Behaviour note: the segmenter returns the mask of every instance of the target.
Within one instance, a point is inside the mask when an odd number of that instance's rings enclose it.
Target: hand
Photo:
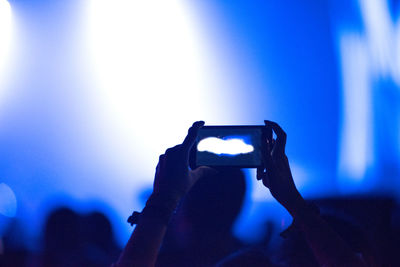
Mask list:
[[[188,162],[189,164],[189,153],[197,137],[198,131],[205,123],[202,121],[196,121],[188,131],[188,134],[182,144],[173,147],[166,150],[165,154],[160,155],[158,164],[156,170],[154,185],[154,193],[156,194],[161,193],[169,195],[173,195],[180,197],[187,193],[193,185],[201,176],[206,175],[210,172],[216,172],[212,169],[207,167],[199,167],[192,171],[189,171]]]
[[[293,215],[295,213],[298,206],[303,204],[304,202],[294,183],[287,156],[285,154],[286,134],[277,123],[265,120],[266,127],[265,138],[265,148],[266,152],[264,156],[264,167],[257,169],[257,179],[262,179],[263,183],[270,191],[273,197]],[[273,140],[272,129],[276,134],[277,138]]]

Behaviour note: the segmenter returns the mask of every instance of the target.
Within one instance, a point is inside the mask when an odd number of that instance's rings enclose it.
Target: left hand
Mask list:
[[[212,168],[206,167],[201,167],[194,169],[196,170],[189,171],[189,153],[196,140],[199,129],[204,125],[204,121],[196,121],[188,131],[188,133],[182,144],[173,147],[166,150],[165,154],[160,155],[158,164],[156,170],[153,193],[157,194],[159,193],[176,195],[179,197],[187,193],[193,185],[200,177],[205,175],[210,172],[216,172]]]

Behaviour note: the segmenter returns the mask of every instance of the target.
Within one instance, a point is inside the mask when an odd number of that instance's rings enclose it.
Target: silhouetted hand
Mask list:
[[[154,193],[171,194],[179,197],[187,193],[194,183],[202,176],[210,172],[217,172],[210,167],[200,167],[189,171],[189,153],[197,137],[198,131],[205,123],[202,121],[196,121],[188,131],[188,134],[182,144],[173,147],[166,150],[165,154],[160,155],[158,164],[156,170],[154,185]]]
[[[270,191],[273,197],[293,215],[295,214],[296,208],[304,203],[304,201],[297,189],[294,183],[291,172],[288,159],[285,154],[286,134],[278,124],[274,122],[265,120],[266,129],[265,136],[265,143],[264,168],[259,168],[257,171],[257,179],[262,179],[263,183]],[[272,131],[274,131],[276,135],[276,141],[273,137]]]
[[[366,266],[364,259],[355,253],[348,245],[319,215],[315,210],[309,207],[298,191],[293,180],[288,160],[285,154],[286,134],[277,123],[269,121],[265,121],[266,128],[265,131],[265,144],[264,167],[257,170],[257,179],[262,179],[264,185],[269,188],[272,195],[280,204],[284,206],[296,221],[296,228],[302,231],[320,266]],[[272,131],[276,133],[277,138],[274,141]]]
[[[205,123],[199,120],[189,129],[188,134],[182,144],[166,150],[165,154],[161,155],[157,166],[153,189],[153,192],[147,201],[146,205],[141,213],[135,213],[137,218],[130,217],[136,226],[115,267],[136,266],[155,266],[161,244],[163,240],[172,215],[181,198],[201,176],[206,175],[210,172],[217,172],[209,167],[201,167],[189,172],[188,162],[189,152],[195,141],[199,130]]]

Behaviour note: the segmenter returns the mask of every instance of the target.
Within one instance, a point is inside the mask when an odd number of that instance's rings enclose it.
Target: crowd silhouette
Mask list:
[[[128,242],[122,250],[116,245],[110,221],[103,213],[96,211],[85,214],[81,214],[67,207],[59,207],[48,216],[43,232],[42,247],[33,253],[18,245],[16,240],[24,238],[19,235],[18,227],[24,227],[16,224],[2,237],[0,245],[1,266],[109,266],[117,267],[134,266],[247,266],[400,266],[399,253],[400,230],[398,222],[398,209],[392,199],[380,197],[363,197],[348,199],[333,198],[310,202],[305,200],[297,189],[293,179],[288,158],[285,153],[287,135],[277,123],[265,120],[264,153],[264,166],[257,170],[257,178],[270,192],[276,201],[286,209],[293,219],[291,226],[281,233],[281,242],[272,244],[275,250],[268,250],[265,243],[253,244],[246,244],[237,239],[232,233],[234,223],[241,210],[246,191],[245,177],[242,171],[236,168],[214,168],[202,166],[190,171],[188,164],[189,152],[195,141],[199,129],[203,126],[205,122],[194,122],[182,144],[168,149],[159,159],[152,192],[143,210],[132,215],[129,221],[136,225]]]

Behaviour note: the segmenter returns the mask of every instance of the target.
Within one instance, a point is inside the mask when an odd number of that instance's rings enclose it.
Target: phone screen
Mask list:
[[[262,166],[262,133],[265,126],[204,126],[199,130],[197,139],[192,152],[191,166],[216,166],[250,168]]]

